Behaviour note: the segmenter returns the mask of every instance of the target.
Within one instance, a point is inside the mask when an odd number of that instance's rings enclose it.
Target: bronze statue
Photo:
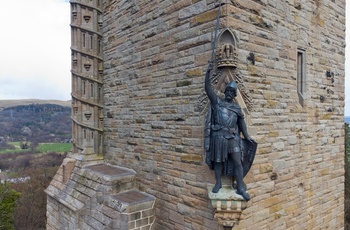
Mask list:
[[[256,143],[248,134],[244,117],[244,115],[239,105],[235,103],[235,98],[237,95],[237,84],[233,81],[227,84],[224,94],[226,95],[224,99],[219,98],[211,87],[209,76],[212,69],[212,64],[210,64],[206,73],[205,80],[205,90],[212,106],[209,110],[207,119],[206,140],[205,146],[207,153],[206,162],[215,172],[216,183],[212,190],[213,193],[217,193],[220,189],[222,187],[221,180],[222,175],[232,176],[236,179],[237,194],[240,194],[246,201],[250,200],[250,197],[246,191],[246,187],[243,181],[244,177],[249,170],[254,159],[256,148]],[[244,139],[240,138],[243,133]]]

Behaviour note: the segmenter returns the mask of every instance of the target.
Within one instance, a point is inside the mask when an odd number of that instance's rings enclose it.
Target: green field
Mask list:
[[[40,143],[36,149],[37,151],[42,152],[57,152],[61,153],[65,152],[69,152],[72,146],[72,144],[70,143]]]
[[[55,152],[60,153],[69,152],[72,146],[72,144],[70,143],[39,143],[37,147],[35,148],[36,152],[42,153],[51,152]],[[0,150],[0,154],[5,153],[13,153],[24,152],[28,152],[30,151],[30,147],[29,149],[21,149],[21,142],[10,142],[9,144],[13,145],[15,148],[16,149],[12,149]]]
[[[0,154],[5,153],[14,153],[23,152],[27,152],[30,150],[26,149],[21,149],[20,144],[22,143],[18,142],[9,142],[9,144],[14,146],[16,148],[14,149],[10,149],[0,150]]]

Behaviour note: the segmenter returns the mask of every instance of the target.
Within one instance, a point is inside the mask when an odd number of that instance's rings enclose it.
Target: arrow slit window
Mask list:
[[[306,55],[305,50],[299,49],[297,51],[297,92],[298,94],[299,102],[303,107],[304,105],[304,101],[306,98]]]

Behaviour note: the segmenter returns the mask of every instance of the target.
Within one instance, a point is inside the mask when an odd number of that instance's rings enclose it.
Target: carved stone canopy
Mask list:
[[[220,33],[218,37],[218,47],[216,51],[217,65],[218,68],[223,67],[232,67],[236,68],[237,66],[237,46],[236,39],[234,35],[229,29],[226,29]]]
[[[216,89],[219,95],[223,92],[225,88],[227,83],[231,81],[235,81],[238,86],[238,94],[236,98],[236,102],[240,105],[246,116],[248,125],[250,122],[248,116],[253,106],[252,98],[245,85],[243,77],[240,72],[237,68],[238,64],[238,40],[236,35],[228,28],[224,28],[219,34],[217,38],[217,47],[215,50],[215,59],[213,63],[213,69],[210,77],[210,81],[214,89]],[[198,103],[196,107],[196,111],[203,113],[206,109],[208,104],[208,100],[206,95],[203,91],[203,93],[198,99]]]

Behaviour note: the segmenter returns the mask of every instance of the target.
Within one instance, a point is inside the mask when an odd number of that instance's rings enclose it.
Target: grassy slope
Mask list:
[[[52,152],[56,152],[60,153],[69,152],[72,146],[72,144],[70,143],[38,143],[40,144],[36,147],[36,151],[41,152],[39,153]],[[20,144],[22,143],[18,142],[12,142],[8,143],[11,144],[15,146],[15,149],[12,149],[0,150],[0,154],[7,153],[11,153],[28,152],[31,150],[29,149],[21,149]]]
[[[37,151],[42,152],[57,152],[61,153],[65,152],[69,152],[72,146],[72,144],[70,143],[40,143],[36,149]]]

